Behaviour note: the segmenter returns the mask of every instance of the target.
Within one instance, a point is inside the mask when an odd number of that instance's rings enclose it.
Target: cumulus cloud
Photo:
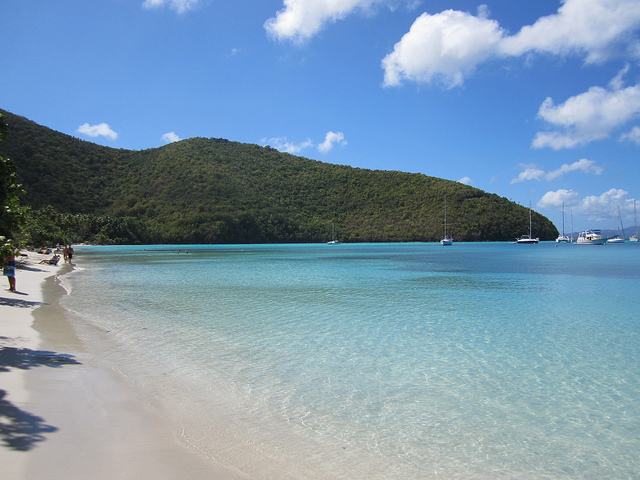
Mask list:
[[[465,12],[449,10],[433,15],[425,13],[416,20],[410,29],[394,47],[394,51],[383,59],[381,67],[385,70],[384,85],[397,86],[404,80],[420,83],[431,83],[434,79],[442,81],[446,88],[450,88],[462,85],[465,78],[474,71],[479,64],[491,59],[522,56],[536,52],[557,55],[583,55],[587,64],[602,61],[614,55],[625,56],[637,60],[640,56],[640,43],[633,36],[640,27],[640,3],[636,0],[565,0],[556,14],[541,18],[532,25],[523,27],[517,34],[509,36],[497,22],[488,18],[488,9],[484,5],[479,8],[477,17]]]
[[[556,106],[551,98],[547,98],[542,104],[537,116],[558,130],[537,133],[532,143],[533,148],[551,147],[555,150],[583,145],[593,141],[609,138],[614,130],[622,126],[640,115],[640,84],[623,88],[620,74],[610,82],[609,88],[591,87],[588,91],[569,98],[563,103]]]
[[[296,42],[303,42],[317,34],[327,22],[335,22],[344,18],[358,9],[366,11],[376,4],[388,3],[390,0],[284,0],[284,7],[265,23],[264,27],[272,38],[279,40],[292,40]]]
[[[161,136],[162,140],[166,143],[171,143],[176,142],[181,140],[181,138],[174,132],[168,132]]]
[[[313,146],[313,143],[310,139],[306,139],[304,142],[298,143],[291,142],[287,137],[274,137],[276,138],[263,139],[262,142],[265,145],[269,145],[276,149],[280,151],[289,153],[294,154],[298,153],[304,149]]]
[[[330,131],[326,134],[324,142],[318,145],[318,150],[323,153],[326,153],[332,149],[335,145],[345,146],[347,143],[344,139],[344,134],[341,132],[334,132]]]
[[[633,200],[626,199],[626,196],[630,193],[624,190],[614,188],[598,196],[594,195],[585,197],[578,205],[578,213],[588,215],[594,219],[605,219],[616,215],[619,207],[623,210],[632,205]]]
[[[523,27],[517,34],[504,39],[500,46],[502,52],[509,55],[519,56],[532,51],[561,55],[578,53],[586,55],[585,63],[599,62],[611,55],[617,47],[624,46],[629,34],[640,26],[640,3],[636,0],[565,0],[556,14],[541,18],[532,25]]]
[[[600,221],[617,216],[617,212],[619,207],[623,215],[633,213],[633,207],[634,199],[627,198],[629,192],[622,189],[617,189],[613,188],[608,191],[600,195],[591,195],[581,199],[578,193],[571,190],[548,191],[536,205],[540,208],[556,208],[561,207],[563,203],[575,213],[588,216],[590,220]]]
[[[382,60],[382,67],[385,71],[384,78],[384,86],[396,86],[407,80],[419,83],[430,83],[435,79],[440,80],[446,87],[451,88],[461,85],[465,76],[472,72],[478,64],[495,55],[503,35],[503,31],[496,22],[485,17],[484,13],[477,17],[460,11],[448,10],[435,15],[423,14],[414,22],[410,29],[394,47],[393,51]]]
[[[575,55],[583,57],[586,64],[600,62],[615,56],[640,60],[640,43],[635,35],[640,26],[640,3],[636,0],[563,0],[556,13],[538,19],[534,24],[525,26],[514,35],[509,35],[496,20],[490,20],[488,7],[481,4],[476,14],[453,10],[448,10],[434,14],[424,13],[416,19],[410,29],[394,47],[393,51],[382,60],[385,86],[399,86],[405,81],[420,83],[440,81],[448,88],[458,87],[482,63],[492,59],[523,56],[538,53],[564,56]],[[369,12],[378,6],[385,5],[392,9],[403,2],[409,8],[416,8],[416,0],[283,0],[283,8],[265,22],[264,27],[270,36],[277,40],[291,40],[299,43],[311,39],[327,24],[342,20],[356,12]],[[160,5],[173,0],[146,0],[145,4]],[[198,0],[181,0],[188,3]]]
[[[96,137],[103,136],[113,140],[117,139],[118,134],[110,128],[108,124],[104,123],[93,126],[86,123],[77,128],[77,132],[87,135],[91,137]]]
[[[472,179],[470,177],[466,176],[458,180],[458,182],[464,184],[469,185],[472,183]]]
[[[584,172],[582,173],[600,175],[603,171],[602,167],[598,166],[595,161],[586,159],[581,159],[571,164],[563,164],[560,168],[547,172],[541,169],[534,164],[522,164],[519,166],[523,169],[517,177],[511,180],[511,184],[517,183],[530,180],[535,180],[540,181],[544,180],[551,181],[556,179],[567,173],[578,170]]]
[[[179,13],[184,13],[189,10],[193,9],[201,0],[144,0],[143,7],[147,9],[159,8],[167,5],[172,9]]]
[[[534,164],[520,164],[520,167],[523,169],[517,177],[511,180],[511,184],[517,183],[530,180],[537,180],[539,181],[544,179],[546,172],[538,167]]]
[[[571,206],[577,205],[579,202],[579,197],[578,193],[572,190],[561,189],[554,192],[550,191],[545,194],[537,204],[538,208],[552,208],[561,207],[562,205]]]

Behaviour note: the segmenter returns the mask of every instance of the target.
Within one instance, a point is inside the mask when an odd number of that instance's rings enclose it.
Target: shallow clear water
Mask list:
[[[636,244],[593,246],[543,244],[534,245],[490,244],[379,244],[145,247],[84,247],[76,250],[79,269],[63,278],[70,293],[62,304],[106,331],[114,343],[102,353],[108,359],[117,358],[126,375],[176,412],[186,439],[196,448],[223,463],[234,463],[259,478],[633,478],[640,470],[640,320],[640,248]],[[288,471],[256,466],[264,458],[287,465]],[[248,449],[256,452],[255,460],[242,459]]]

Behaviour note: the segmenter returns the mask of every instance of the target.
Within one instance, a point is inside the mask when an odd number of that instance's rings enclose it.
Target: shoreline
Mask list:
[[[70,315],[58,302],[66,293],[57,276],[72,272],[72,266],[64,264],[56,266],[38,265],[39,260],[49,257],[29,252],[28,262],[17,270],[17,293],[0,290],[0,461],[3,479],[11,480],[89,478],[97,480],[117,479],[245,479],[249,477],[218,464],[182,442],[167,413],[157,410],[134,389],[116,367],[90,350],[74,328]]]

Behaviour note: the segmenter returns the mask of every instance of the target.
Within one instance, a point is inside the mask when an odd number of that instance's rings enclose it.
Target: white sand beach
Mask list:
[[[17,269],[17,292],[9,292],[6,277],[0,291],[0,477],[4,480],[135,479],[245,479],[249,477],[202,455],[182,442],[179,431],[145,399],[140,397],[123,376],[111,365],[88,350],[68,320],[68,313],[58,305],[58,299],[66,293],[56,278],[73,267],[61,263],[57,266],[39,264],[39,260],[51,257],[28,252],[25,263]]]

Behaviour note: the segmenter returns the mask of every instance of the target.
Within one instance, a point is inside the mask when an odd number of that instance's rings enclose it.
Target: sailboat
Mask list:
[[[539,242],[539,238],[535,238],[535,240],[532,236],[532,216],[531,201],[530,204],[530,216],[529,235],[524,235],[516,239],[517,244],[538,244]]]
[[[334,223],[332,223],[332,240],[326,243],[331,244],[340,244],[340,241],[336,239],[335,234],[335,230]]]
[[[571,240],[569,236],[565,235],[565,230],[564,232],[565,224],[564,226],[565,221],[564,206],[564,201],[562,204],[562,235],[560,236],[556,239],[556,243],[571,243]]]
[[[609,244],[622,244],[625,242],[624,227],[623,228],[622,223],[621,216],[619,206],[618,207],[618,231],[619,233],[608,239],[607,242]],[[622,238],[620,235],[620,229],[622,229]]]
[[[445,199],[444,216],[444,236],[440,242],[442,246],[449,246],[453,244],[453,239],[447,233],[447,216],[446,211],[447,209],[446,196],[445,194],[444,201]]]
[[[630,237],[629,240],[631,242],[638,242],[638,226],[637,217],[636,202],[634,199],[634,207],[635,227],[635,234]]]

